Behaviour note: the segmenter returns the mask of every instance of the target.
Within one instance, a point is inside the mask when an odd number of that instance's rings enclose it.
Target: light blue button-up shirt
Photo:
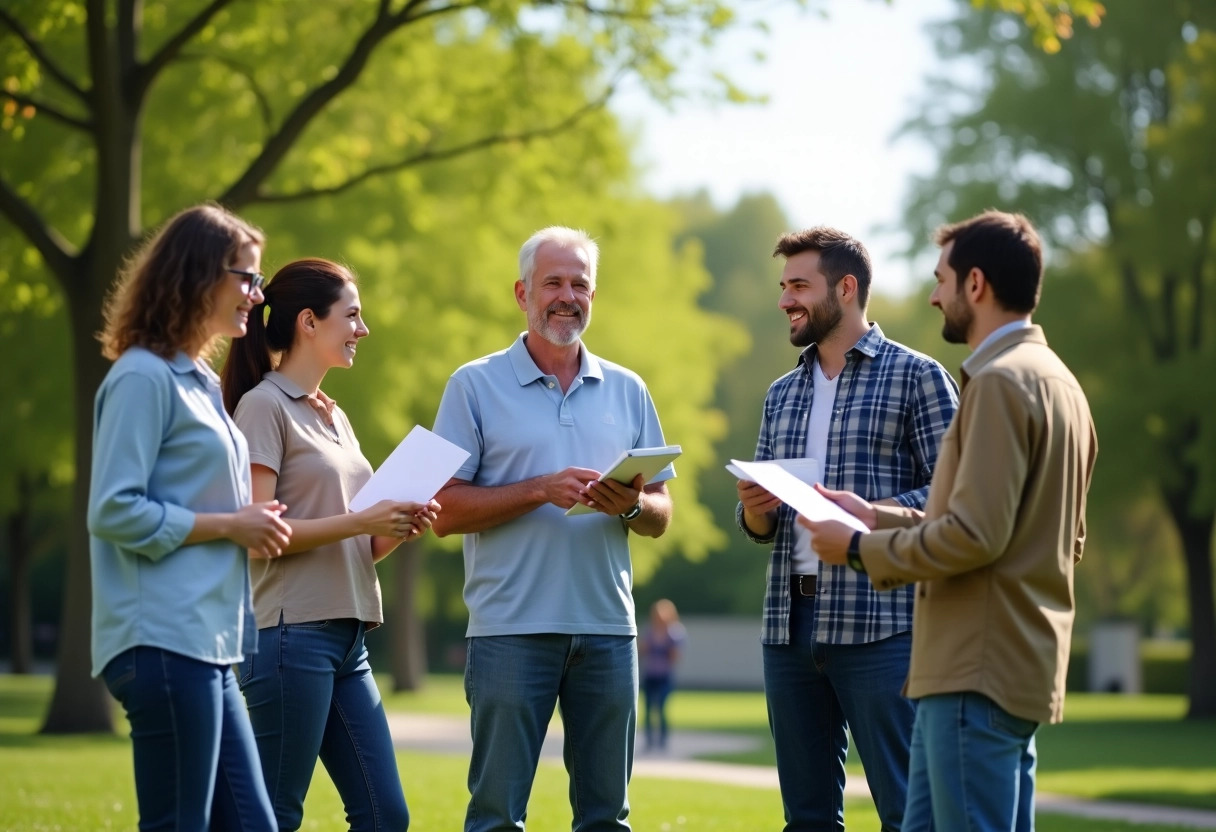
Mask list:
[[[134,646],[153,646],[213,664],[233,664],[257,648],[246,550],[228,538],[183,546],[194,525],[195,513],[232,513],[251,501],[250,464],[246,440],[223,410],[219,381],[212,369],[180,352],[169,361],[137,346],[126,351],[112,366],[95,397],[93,458],[88,511],[92,573],[92,674],[99,675],[114,656]]]
[[[657,413],[644,382],[635,373],[593,355],[583,346],[579,373],[565,393],[555,376],[545,375],[532,360],[522,334],[511,347],[460,367],[449,380],[437,414],[434,432],[470,452],[470,457],[455,476],[478,486],[501,486],[577,466],[603,471],[625,449],[665,445]],[[470,614],[469,637],[543,633],[636,635],[627,526],[620,518],[598,513],[570,517],[550,502],[515,519],[484,531],[464,535],[465,598]],[[654,478],[662,482],[676,475],[669,465]]]

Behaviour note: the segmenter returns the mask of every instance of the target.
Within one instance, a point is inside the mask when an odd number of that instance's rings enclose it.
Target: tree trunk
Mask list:
[[[30,595],[30,575],[33,550],[30,531],[34,485],[32,479],[26,471],[17,473],[17,505],[8,519],[7,527],[10,556],[10,634],[11,672],[15,674],[29,674],[32,668],[32,611]]]
[[[112,701],[102,682],[91,677],[91,575],[88,535],[86,523],[92,452],[92,412],[94,395],[109,366],[91,335],[101,329],[102,296],[114,274],[110,267],[107,279],[90,281],[91,292],[84,286],[68,295],[73,337],[75,452],[76,471],[71,516],[76,519],[69,528],[63,611],[58,639],[57,667],[54,694],[42,729],[43,733],[113,732]]]
[[[1214,604],[1212,547],[1213,529],[1216,524],[1216,515],[1210,512],[1201,518],[1175,516],[1182,541],[1187,570],[1192,650],[1188,689],[1189,704],[1187,719],[1216,719],[1216,604]]]
[[[424,624],[418,614],[415,597],[415,589],[420,571],[423,549],[416,541],[402,544],[394,555],[394,576],[395,612],[393,619],[392,659],[391,666],[395,691],[418,690],[424,685],[427,662]]]

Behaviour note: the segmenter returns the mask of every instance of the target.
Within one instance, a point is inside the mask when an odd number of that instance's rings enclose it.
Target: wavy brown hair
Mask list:
[[[263,232],[213,202],[185,209],[167,221],[122,268],[103,310],[105,325],[99,337],[104,355],[113,361],[132,346],[140,346],[167,359],[186,346],[206,340],[205,325],[212,311],[214,288],[227,276],[224,270],[233,263],[241,247],[247,244],[264,245]]]

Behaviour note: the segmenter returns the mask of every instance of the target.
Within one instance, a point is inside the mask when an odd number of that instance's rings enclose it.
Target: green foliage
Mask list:
[[[1132,614],[1145,623],[1181,624],[1187,580],[1195,603],[1189,625],[1196,640],[1196,680],[1216,679],[1216,643],[1210,618],[1211,536],[1216,505],[1216,389],[1206,380],[1216,377],[1216,125],[1216,6],[1173,0],[1156,4],[1112,3],[1099,29],[1080,28],[1060,54],[1044,55],[1019,28],[995,13],[963,13],[938,31],[939,50],[944,58],[960,58],[976,69],[966,83],[937,79],[910,131],[930,140],[940,153],[937,171],[915,183],[906,207],[906,224],[913,240],[927,240],[930,228],[995,205],[1015,208],[1032,217],[1051,245],[1043,301],[1036,318],[1086,389],[1097,424],[1101,451],[1089,505],[1091,544],[1077,577],[1080,600],[1102,614]],[[1182,549],[1188,569],[1184,578],[1178,562],[1160,555]],[[1202,712],[1216,712],[1216,700],[1208,695]],[[1191,695],[1210,689],[1208,682],[1196,682]]]
[[[986,5],[1023,16],[1037,46],[1046,53],[1053,54],[1061,50],[1061,41],[1072,37],[1075,18],[1082,18],[1091,27],[1098,26],[1105,12],[1104,4],[1091,0],[1080,0],[1076,2],[1055,2],[1051,0],[986,0],[972,0],[975,6]]]

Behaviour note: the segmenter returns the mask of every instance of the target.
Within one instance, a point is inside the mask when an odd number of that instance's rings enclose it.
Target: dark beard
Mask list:
[[[953,318],[943,308],[943,316],[942,337],[947,343],[958,344],[966,344],[974,321],[974,314],[971,308],[964,302],[956,303],[957,313]]]
[[[839,325],[843,317],[843,310],[833,293],[827,300],[807,310],[807,317],[800,330],[790,332],[790,340],[792,345],[801,348],[820,343],[832,334]]]

